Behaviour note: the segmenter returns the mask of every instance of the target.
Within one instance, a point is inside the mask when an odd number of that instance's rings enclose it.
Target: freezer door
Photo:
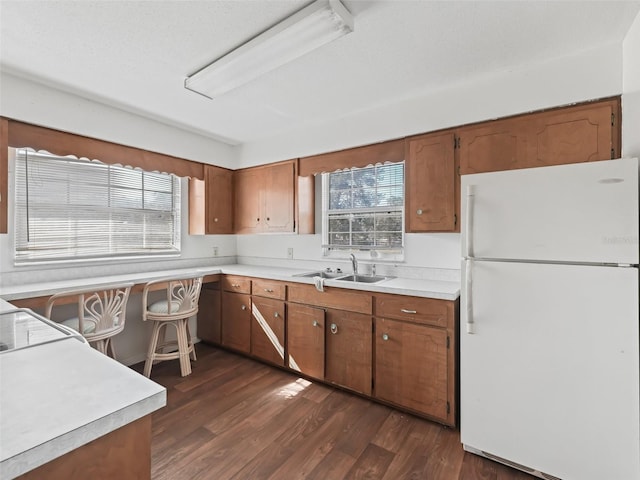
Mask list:
[[[622,159],[615,160],[468,175],[462,176],[462,241],[463,257],[473,256],[483,258],[600,263],[638,263],[638,159]]]
[[[461,440],[465,445],[563,479],[595,480],[640,478],[640,447],[638,270],[634,268],[505,263],[501,262],[473,262],[471,291],[463,284],[461,311],[462,322],[466,322],[468,298],[472,298],[475,334],[461,333]]]

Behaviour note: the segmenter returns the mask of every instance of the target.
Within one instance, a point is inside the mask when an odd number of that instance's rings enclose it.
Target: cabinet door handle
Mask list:
[[[338,333],[338,326],[334,323],[333,322],[330,326],[330,332],[335,335],[336,334]]]
[[[247,307],[244,305],[242,305],[241,308],[241,310],[246,310]]]
[[[268,293],[273,293],[273,289],[271,289],[265,288],[264,291]]]
[[[319,323],[318,322],[314,320],[312,324],[313,327],[318,327],[319,325]]]
[[[401,309],[402,314],[403,313],[410,314],[416,314],[417,312],[418,311],[414,310]]]
[[[389,338],[388,334],[383,334],[382,336],[382,340],[384,341],[388,341],[389,339]]]
[[[423,214],[423,210],[421,209],[417,209],[416,212],[417,215],[421,215]]]
[[[274,315],[275,318],[278,318],[280,316],[278,312],[275,312]]]
[[[218,222],[218,218],[214,218],[214,222]]]

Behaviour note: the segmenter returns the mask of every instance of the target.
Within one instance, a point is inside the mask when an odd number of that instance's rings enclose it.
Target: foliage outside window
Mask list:
[[[174,255],[180,253],[180,181],[174,175],[148,172],[71,157],[61,157],[25,149],[16,150],[15,260],[17,264],[36,261],[75,260],[156,255]]]
[[[400,162],[323,174],[324,224],[323,232],[325,251],[347,250],[354,251],[361,250],[396,254],[402,252],[404,224],[403,218],[404,206],[404,163]]]

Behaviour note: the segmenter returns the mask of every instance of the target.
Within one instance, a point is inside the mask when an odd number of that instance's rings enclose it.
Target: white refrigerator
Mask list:
[[[640,480],[639,319],[639,230],[638,159],[615,160],[468,175],[462,176],[462,276],[460,354],[461,440],[465,449],[547,479],[580,480]]]

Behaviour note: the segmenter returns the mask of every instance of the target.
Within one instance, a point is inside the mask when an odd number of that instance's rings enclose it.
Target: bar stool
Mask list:
[[[51,296],[47,301],[45,309],[45,317],[63,324],[77,331],[95,348],[102,353],[116,359],[115,349],[111,341],[112,337],[123,331],[125,327],[126,309],[131,288],[134,283],[122,283],[97,287],[62,291]],[[70,318],[66,315],[63,319],[51,317],[61,317],[64,313],[61,306],[77,303],[77,316]]]
[[[160,279],[147,283],[143,290],[142,300],[143,320],[153,321],[153,328],[144,369],[144,375],[150,377],[153,362],[174,359],[180,359],[181,376],[188,376],[191,372],[190,356],[195,362],[196,354],[189,330],[188,319],[198,313],[198,304],[202,283],[203,276],[196,277]],[[165,289],[165,298],[148,305],[148,295],[151,291]],[[165,341],[166,328],[170,325],[176,329],[176,341]],[[165,353],[165,348],[177,346],[177,350]]]

